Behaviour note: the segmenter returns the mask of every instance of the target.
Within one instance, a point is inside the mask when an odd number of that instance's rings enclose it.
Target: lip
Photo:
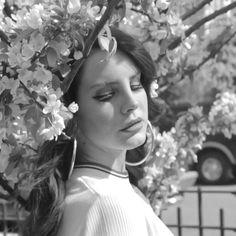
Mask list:
[[[140,118],[133,120],[127,123],[124,128],[119,131],[125,132],[129,132],[134,131],[141,129],[143,125],[142,123],[142,119]]]

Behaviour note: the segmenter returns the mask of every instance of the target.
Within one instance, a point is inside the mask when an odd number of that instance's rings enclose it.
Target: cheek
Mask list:
[[[115,119],[114,120],[115,115],[114,114],[115,112],[112,106],[102,104],[98,104],[95,102],[91,102],[93,103],[87,103],[86,107],[81,107],[80,111],[79,119],[81,130],[85,132],[87,135],[91,135],[97,136],[105,134],[109,131],[114,127]]]
[[[140,94],[139,101],[139,106],[141,110],[142,113],[143,111],[143,116],[144,114],[145,118],[148,118],[148,103],[147,96],[145,91],[144,89],[142,94]]]

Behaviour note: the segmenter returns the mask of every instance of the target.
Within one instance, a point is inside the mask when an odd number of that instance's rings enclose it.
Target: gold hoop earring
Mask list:
[[[138,166],[144,163],[148,158],[152,152],[153,151],[154,143],[154,133],[152,127],[152,126],[149,120],[148,120],[147,124],[151,132],[150,131],[151,135],[151,146],[146,155],[143,159],[137,162],[134,162],[134,163],[126,161],[126,163],[125,161],[126,165],[131,166]]]
[[[68,175],[68,179],[69,179],[73,171],[76,157],[77,147],[77,141],[75,137],[74,139],[73,146],[73,150],[71,162],[70,169]]]

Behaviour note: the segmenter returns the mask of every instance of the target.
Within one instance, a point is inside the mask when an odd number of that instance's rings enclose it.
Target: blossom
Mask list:
[[[57,97],[55,94],[50,94],[48,97],[47,103],[43,109],[43,113],[46,114],[50,113],[55,114],[59,112],[61,106],[61,102]]]
[[[102,9],[98,6],[94,5],[96,6],[91,6],[93,5],[93,1],[88,1],[87,6],[85,8],[88,15],[91,19],[100,20],[101,16],[102,16],[106,9],[105,5],[104,7],[103,5]]]
[[[54,138],[58,139],[57,138],[62,132],[65,127],[64,119],[59,115],[55,114],[54,113],[53,120],[51,123],[51,126],[47,128],[44,128],[40,133],[40,135],[44,136],[46,140],[52,140]]]
[[[80,0],[69,0],[67,7],[67,10],[69,14],[73,14],[78,12],[80,10],[81,6]]]
[[[36,53],[36,51],[41,51],[45,45],[46,43],[44,36],[40,33],[32,33],[30,37],[29,44],[31,45],[31,49],[32,47]]]
[[[18,73],[18,77],[20,81],[22,81],[25,85],[29,85],[27,84],[32,81],[33,77],[33,72],[25,68],[21,69],[18,69],[17,71]]]
[[[18,88],[20,83],[18,79],[8,78],[7,76],[3,76],[1,80],[0,81],[0,95],[2,91],[6,89],[9,89],[13,97],[17,96],[16,95],[16,91]]]
[[[42,4],[38,4],[34,5],[32,9],[28,12],[26,14],[24,18],[28,25],[30,27],[34,29],[37,29],[41,27],[39,26],[41,26],[43,22],[41,13],[42,13],[44,9]]]
[[[226,137],[231,138],[232,134],[236,134],[236,95],[231,92],[227,91],[218,95],[218,99],[214,102],[212,107],[209,113],[209,120],[211,124],[212,132],[213,134],[221,131]]]
[[[151,83],[150,90],[150,94],[152,98],[157,98],[158,96],[158,92],[157,91],[159,87],[159,86],[157,82],[157,80],[155,80]]]
[[[158,0],[156,4],[156,6],[162,10],[166,10],[169,6],[170,4],[171,3],[166,0]]]
[[[33,57],[34,53],[35,53],[32,47],[25,41],[24,42],[22,46],[21,53],[21,54],[24,59],[24,60],[28,60]]]
[[[51,71],[44,69],[46,68],[40,67],[38,66],[34,72],[33,73],[33,78],[37,81],[42,83],[45,84],[49,83],[52,79],[52,75]]]
[[[83,53],[80,51],[75,51],[73,56],[75,60],[78,60],[82,58],[83,57]]]
[[[68,108],[70,112],[74,113],[78,111],[79,107],[78,106],[75,102],[72,102],[69,106]]]

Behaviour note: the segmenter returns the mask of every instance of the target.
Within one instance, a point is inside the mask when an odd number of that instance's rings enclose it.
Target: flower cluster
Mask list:
[[[63,134],[66,123],[79,109],[78,105],[74,102],[67,107],[63,104],[62,100],[63,94],[62,83],[69,75],[74,62],[80,60],[83,56],[86,40],[106,10],[106,5],[102,5],[95,4],[91,1],[70,0],[66,1],[50,1],[46,0],[38,1],[26,1],[18,0],[5,2],[1,0],[0,5],[0,117],[0,172],[5,173],[8,179],[17,182],[17,178],[24,169],[29,167],[26,163],[37,155],[38,147],[46,140],[57,139],[58,136]],[[110,41],[114,40],[111,35],[108,25],[105,26],[98,36],[101,47],[105,50],[115,52],[115,43],[112,49],[109,46]],[[11,10],[11,14],[5,14]],[[8,11],[4,10],[8,7]]]
[[[218,94],[217,98],[213,104],[209,113],[209,120],[211,127],[213,135],[214,134],[218,132],[222,132],[225,136],[225,137],[230,138],[232,137],[232,134],[236,134],[236,97],[235,93],[228,91]]]
[[[152,155],[153,161],[149,165],[144,168],[145,172],[143,178],[139,181],[139,185],[149,200],[154,210],[158,214],[166,207],[169,197],[174,194],[178,192],[178,184],[179,178],[183,172],[180,165],[178,158],[178,142],[174,138],[174,129],[168,132],[158,133],[158,129],[154,129],[155,145],[154,144],[153,157]]]
[[[157,127],[154,131],[154,149],[152,155],[153,161],[149,163],[149,165],[145,167],[144,172],[145,172],[143,178],[139,181],[139,185],[149,199],[152,206],[158,215],[168,204],[168,198],[176,193],[180,190],[179,185],[180,176],[188,169],[188,164],[192,163],[193,159],[196,161],[196,150],[200,149],[206,135],[210,131],[207,119],[203,114],[201,106],[190,109],[181,115],[172,129],[167,132],[159,133]]]
[[[196,160],[196,156],[195,152],[200,149],[201,149],[203,142],[205,141],[206,135],[210,133],[210,129],[207,117],[203,113],[203,108],[198,106],[197,106],[187,110],[187,111],[182,114],[176,122],[175,125],[175,131],[176,129],[175,135],[175,139],[178,140],[179,146],[181,148],[182,148],[187,151],[186,155],[187,154],[194,160]]]
[[[181,3],[177,1],[159,0],[157,1],[147,1],[146,10],[144,15],[141,5],[137,5],[136,7],[131,4],[127,3],[127,9],[126,16],[120,24],[121,28],[126,31],[138,38],[142,42],[144,46],[150,54],[153,60],[155,61],[162,55],[166,57],[166,58],[158,62],[157,67],[157,72],[158,76],[164,76],[169,72],[170,68],[172,69],[176,68],[179,63],[183,58],[188,51],[189,47],[191,47],[188,41],[189,39],[183,41],[181,45],[174,50],[168,50],[166,42],[169,42],[177,37],[185,38],[184,32],[185,32],[187,26],[183,23],[178,14],[177,10]]]

